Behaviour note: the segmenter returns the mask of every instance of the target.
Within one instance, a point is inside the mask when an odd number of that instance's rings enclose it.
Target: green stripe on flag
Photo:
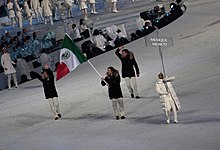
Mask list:
[[[80,63],[82,63],[86,61],[87,61],[87,59],[78,47],[72,40],[68,35],[69,34],[65,34],[65,36],[61,45],[61,48],[66,48],[73,52],[76,56],[78,59]]]

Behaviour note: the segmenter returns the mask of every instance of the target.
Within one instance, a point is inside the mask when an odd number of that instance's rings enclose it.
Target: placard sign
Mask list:
[[[164,47],[169,47],[173,46],[172,38],[170,37],[152,37],[146,36],[145,38],[146,46],[149,47],[159,47],[157,46]]]

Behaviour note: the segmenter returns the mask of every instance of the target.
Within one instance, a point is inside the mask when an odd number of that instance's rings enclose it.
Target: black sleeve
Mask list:
[[[120,76],[119,74],[116,78],[115,76],[115,81],[120,84],[121,80]]]
[[[36,79],[36,78],[42,82],[43,80],[41,75],[33,71],[32,72],[31,70],[30,75],[32,79]]]
[[[105,86],[107,81],[108,84],[108,78],[106,76],[104,80],[105,80],[105,83],[102,79],[101,84],[103,86]]]
[[[133,64],[135,68],[137,74],[140,74],[139,68],[137,63],[134,57],[132,61],[133,61]]]
[[[121,50],[117,49],[115,52],[115,54],[119,57],[120,61],[122,58],[121,54],[118,52]]]

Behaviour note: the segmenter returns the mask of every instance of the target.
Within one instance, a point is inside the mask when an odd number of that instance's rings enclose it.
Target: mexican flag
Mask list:
[[[87,61],[86,57],[83,54],[80,49],[79,49],[68,35],[69,34],[65,34],[65,36],[61,45],[60,56],[60,62],[57,67],[57,75],[56,80],[58,80],[60,79],[75,69],[78,65],[83,63],[83,62]]]

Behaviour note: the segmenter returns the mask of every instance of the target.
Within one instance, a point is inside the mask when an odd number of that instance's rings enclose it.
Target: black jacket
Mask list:
[[[46,71],[49,77],[48,79],[42,79],[41,77],[41,82],[42,80],[44,91],[46,100],[47,99],[57,97],[58,97],[58,96],[55,85],[53,72],[52,71],[51,69],[44,69],[44,71]]]
[[[115,71],[113,74],[113,76],[107,76],[106,75],[105,80],[108,84],[108,88],[109,98],[111,99],[115,98],[114,99],[122,98],[123,97],[120,85],[120,80],[121,82],[120,76],[118,72],[119,71]],[[103,81],[101,81],[102,86],[104,86],[107,84]]]
[[[122,57],[122,55],[118,52],[121,50],[117,49],[115,52],[115,53],[119,58],[121,60],[122,66],[122,76],[123,78],[128,77],[135,77],[135,73],[134,68],[135,66],[136,73],[139,74],[140,74],[138,65],[136,61],[133,53],[132,52],[128,52],[130,53],[126,56],[128,57]]]

